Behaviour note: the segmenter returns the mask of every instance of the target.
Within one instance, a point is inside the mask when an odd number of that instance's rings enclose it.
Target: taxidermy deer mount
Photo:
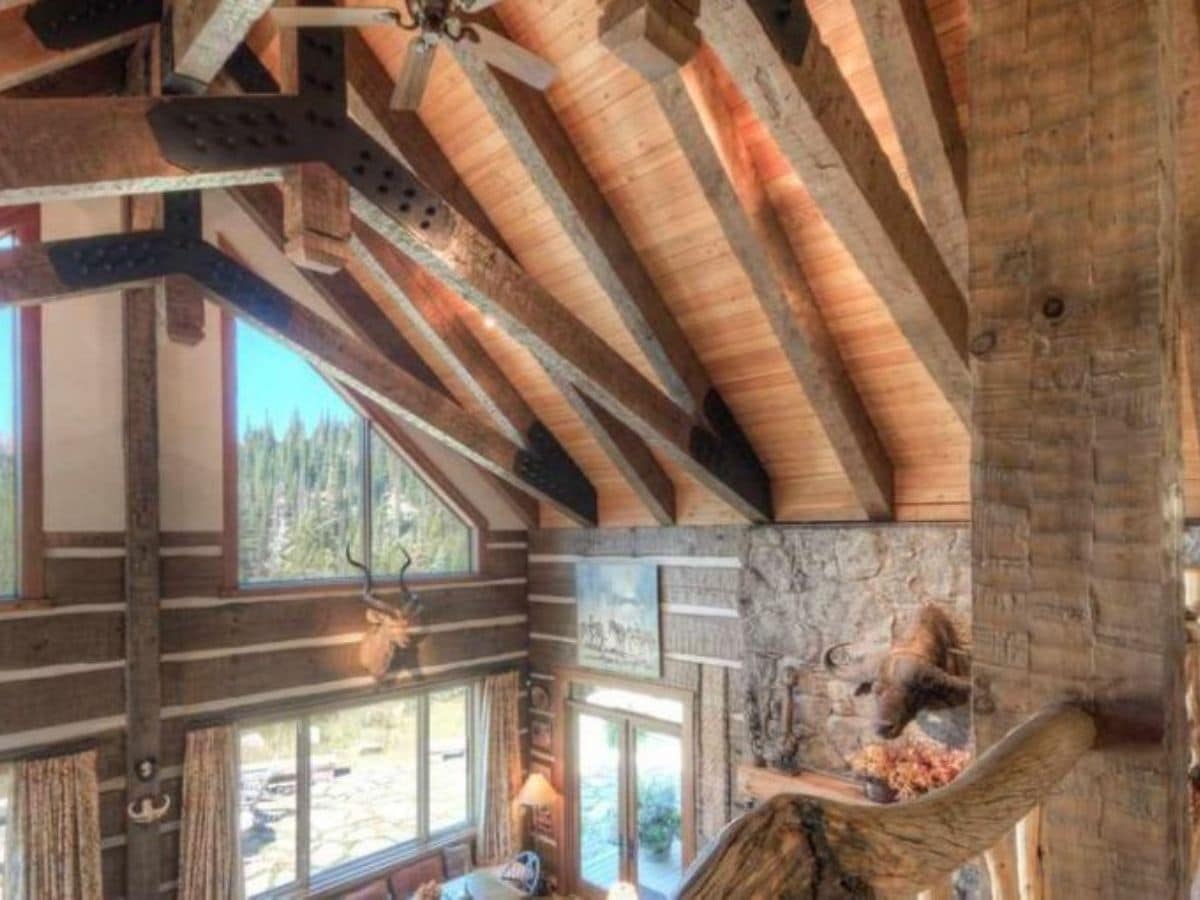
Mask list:
[[[346,556],[349,563],[362,572],[364,581],[361,600],[367,607],[366,617],[368,628],[362,639],[359,656],[361,664],[377,680],[383,680],[388,674],[397,652],[408,647],[412,640],[412,629],[420,610],[418,597],[410,591],[405,583],[405,575],[412,562],[410,555],[401,548],[405,561],[401,569],[399,578],[403,599],[399,605],[393,605],[375,595],[371,571],[366,565],[353,558],[347,545]]]

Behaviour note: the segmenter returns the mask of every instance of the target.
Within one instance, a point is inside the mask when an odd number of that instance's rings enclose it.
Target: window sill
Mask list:
[[[299,900],[303,898],[331,898],[386,876],[390,872],[456,844],[475,839],[475,826],[469,825],[439,834],[421,843],[408,843],[341,866],[312,878],[307,886],[294,885],[254,895],[250,900]]]
[[[286,596],[307,597],[360,596],[362,589],[362,580],[350,579],[332,579],[325,581],[276,582],[246,585],[220,590],[218,596],[223,599],[252,598]],[[494,576],[476,572],[458,574],[415,576],[406,578],[405,587],[414,592],[435,589],[466,588],[499,580]],[[401,594],[401,586],[397,580],[375,580],[373,593],[384,596]]]

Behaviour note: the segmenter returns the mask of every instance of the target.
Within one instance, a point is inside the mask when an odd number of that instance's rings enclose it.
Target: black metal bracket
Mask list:
[[[156,23],[162,18],[163,10],[162,0],[39,0],[26,9],[25,20],[30,29],[47,48],[60,50],[74,48],[105,39],[132,29]]]
[[[801,64],[813,28],[812,19],[803,0],[747,0],[751,9],[785,61],[794,65]]]

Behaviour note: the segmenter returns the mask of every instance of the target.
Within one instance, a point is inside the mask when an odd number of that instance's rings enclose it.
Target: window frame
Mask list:
[[[7,610],[45,603],[43,504],[43,471],[42,316],[40,305],[20,307],[14,320],[14,374],[16,446],[16,486],[15,557],[17,570],[14,593],[0,593],[0,607]],[[40,205],[0,208],[0,234],[15,233],[18,245],[37,243],[41,236]]]
[[[362,493],[359,515],[363,544],[359,556],[366,565],[371,566],[371,441],[378,439],[410,466],[424,484],[469,530],[468,568],[455,572],[411,572],[405,580],[413,584],[464,581],[483,576],[483,543],[487,528],[486,519],[436,467],[413,441],[376,405],[353,394],[318,370],[329,386],[348,404],[360,421],[360,489]],[[225,594],[256,593],[360,584],[361,578],[352,575],[245,581],[240,570],[238,423],[237,316],[222,308],[221,317],[223,471],[223,535],[222,589]],[[377,585],[398,584],[397,573],[371,573]]]
[[[236,721],[237,773],[240,793],[241,764],[240,743],[243,730],[291,721],[296,727],[296,814],[295,881],[257,894],[246,893],[247,900],[281,900],[326,894],[377,876],[435,849],[473,837],[477,826],[477,795],[482,757],[477,744],[477,723],[481,698],[481,678],[473,678],[425,685],[419,688],[361,697],[338,703],[328,703]],[[310,858],[311,774],[311,719],[326,713],[349,711],[409,699],[417,699],[417,836],[410,840],[340,864],[313,877]],[[464,822],[433,831],[429,830],[429,721],[430,695],[466,687],[468,694],[466,706],[467,786],[467,816]],[[242,886],[246,891],[243,858],[239,852],[238,862]]]

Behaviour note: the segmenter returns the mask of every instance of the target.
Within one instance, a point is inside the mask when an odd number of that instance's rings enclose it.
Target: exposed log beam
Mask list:
[[[359,339],[405,370],[432,389],[450,397],[450,392],[421,356],[379,307],[368,287],[347,271],[327,275],[297,266],[296,271],[324,301],[339,312],[343,321]],[[231,190],[228,194],[279,250],[284,251],[283,196],[278,187],[269,185],[252,185]]]
[[[428,276],[407,257],[371,229],[360,223],[355,228],[354,248],[357,264],[364,266],[451,370],[470,395],[463,405],[477,405],[485,410],[498,428],[508,433],[513,440],[523,444],[529,428],[537,421],[537,417],[498,366],[478,341],[454,306],[460,301],[450,293],[442,283]]]
[[[711,388],[708,376],[610,207],[543,94],[494,69],[468,49],[450,45],[456,59],[558,223],[571,240],[594,277],[610,299],[670,396],[687,410],[699,410]],[[489,11],[480,21],[501,35],[506,33],[498,17]]]
[[[381,128],[392,145],[396,147],[402,159],[429,188],[443,198],[489,240],[508,255],[512,255],[495,226],[458,175],[417,113],[413,111],[390,109],[390,99],[393,88],[392,80],[372,49],[357,32],[346,34],[346,75],[349,86]]]
[[[654,519],[661,525],[673,525],[676,521],[675,485],[643,440],[607,410],[573,385],[552,375],[560,392]]]
[[[1048,5],[979,0],[972,7],[970,159],[971,308],[974,390],[972,409],[973,667],[975,746],[985,750],[1028,710],[1052,698],[1080,697],[1094,709],[1107,747],[1087,757],[1043,804],[1042,869],[1046,897],[1182,897],[1187,895],[1189,798],[1184,673],[1185,633],[1180,587],[1179,260],[1177,153],[1181,152],[1176,85],[1182,4],[1145,0],[1113,5],[1084,0]]]
[[[130,46],[149,30],[145,27],[135,28],[82,46],[68,49],[47,49],[25,21],[25,8],[0,9],[0,47],[4,48],[0,56],[0,91],[6,91],[17,86],[63,70],[104,55],[116,49]]]
[[[866,515],[873,519],[891,519],[893,497],[892,466],[842,360],[786,234],[764,190],[749,153],[723,99],[716,60],[708,49],[701,51],[698,30],[687,20],[662,25],[659,4],[654,0],[632,11],[617,7],[625,16],[616,22],[606,17],[601,24],[601,41],[652,82],[655,96],[734,254],[739,261],[795,375],[802,386]],[[690,41],[693,55],[685,68],[678,63]]]
[[[335,274],[325,275],[298,268],[298,272],[327,304],[338,311],[347,327],[365,344],[372,347],[416,377],[430,388],[447,396],[452,394],[381,308],[376,294],[383,288],[359,280],[354,266]],[[269,185],[255,185],[235,189],[229,194],[282,253],[283,247],[282,224],[282,195],[278,189]],[[521,488],[499,478],[481,466],[479,471],[488,479],[520,521],[530,528],[538,527],[538,501]],[[361,395],[355,395],[367,404],[381,427],[391,427],[382,417],[391,415]]]
[[[79,99],[0,100],[0,205],[14,205],[68,197],[75,198],[197,189],[279,181],[283,175],[284,163],[246,167],[233,162],[210,171],[198,171],[174,164],[164,156],[147,119],[148,111],[172,100],[148,98]],[[63,140],[64,133],[72,136],[69,143]]]
[[[24,246],[0,255],[0,300],[19,304],[44,302],[75,294],[127,286],[153,278],[186,276],[199,280],[217,302],[285,343],[328,374],[380,403],[384,408],[506,480],[533,493],[576,521],[595,524],[594,492],[580,472],[551,441],[533,442],[532,451],[519,447],[494,430],[479,423],[450,400],[249,271],[213,246],[169,228],[165,231],[80,239]],[[128,259],[139,278],[122,277]]]
[[[967,286],[966,172],[967,160],[966,144],[935,32],[924,0],[854,0],[856,12],[904,154],[905,160],[929,233],[939,248],[960,289],[965,293]]]
[[[193,90],[202,90],[214,79],[231,55],[246,37],[253,24],[270,9],[273,0],[174,0],[171,7],[172,81],[188,81]]]
[[[964,297],[896,175],[829,49],[822,43],[802,4],[790,4],[781,18],[778,5],[744,0],[707,0],[700,8],[700,29],[748,100],[751,108],[800,177],[807,190],[884,303],[908,341],[960,419],[968,422],[970,391],[966,351],[967,309]]]
[[[207,172],[208,185],[278,177],[279,166],[314,161],[329,162],[351,185],[351,208],[363,220],[481,311],[490,315],[517,340],[623,420],[644,439],[660,447],[703,485],[750,520],[771,518],[769,479],[724,402],[713,391],[706,395],[703,421],[682,409],[582,323],[442,199],[429,192],[387,151],[335,108],[310,97],[257,97],[237,98],[165,98],[149,109],[142,101],[122,98],[91,105],[86,101],[0,101],[0,126],[15,125],[37,133],[37,118],[53,111],[56,135],[76,123],[96,134],[111,159],[108,170],[95,162],[98,154],[74,155],[51,153],[43,160],[0,128],[0,203],[15,197],[145,192],[181,188],[197,180],[193,171]],[[338,39],[315,37],[309,50],[325,79],[336,75]],[[37,143],[44,147],[49,133],[44,123]]]
[[[1181,235],[1180,258],[1180,275],[1182,295],[1182,340],[1185,351],[1187,385],[1200,429],[1200,3],[1190,4],[1184,15],[1179,16],[1178,31],[1179,61],[1178,76],[1180,149],[1178,171],[1178,195]]]

